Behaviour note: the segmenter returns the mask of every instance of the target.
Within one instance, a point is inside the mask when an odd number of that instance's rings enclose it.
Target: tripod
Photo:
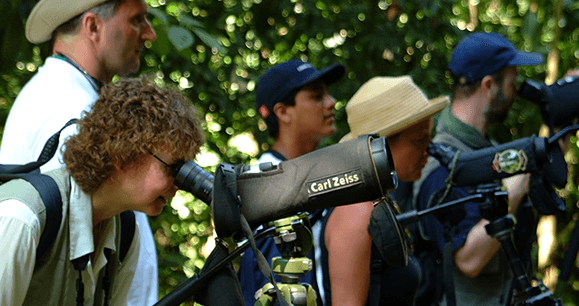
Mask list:
[[[279,287],[288,305],[316,305],[316,294],[311,285],[304,283],[298,283],[299,277],[304,275],[312,269],[311,260],[304,256],[309,252],[313,245],[308,216],[304,213],[270,222],[268,226],[255,235],[255,240],[273,237],[283,257],[273,259],[273,272],[282,277],[282,282]],[[155,304],[155,306],[170,306],[179,305],[191,297],[196,301],[196,295],[207,289],[206,285],[212,278],[219,275],[219,271],[249,248],[250,244],[246,241],[230,253],[219,258],[218,261],[207,265],[204,270],[185,281]],[[258,300],[255,305],[274,305],[277,299],[272,285],[268,283],[258,291]]]
[[[514,217],[508,214],[508,192],[501,189],[500,183],[491,183],[487,184],[479,185],[475,192],[471,195],[419,211],[414,210],[406,212],[397,216],[399,223],[403,226],[418,222],[419,217],[432,213],[436,213],[454,206],[474,201],[479,202],[479,210],[482,217],[490,222],[485,227],[487,234],[500,242],[501,248],[506,256],[517,283],[510,305],[517,306],[527,306],[536,305],[540,306],[563,305],[559,299],[555,300],[549,290],[541,283],[536,286],[532,286],[530,279],[524,266],[520,259],[518,252],[513,241],[513,235],[515,222]],[[456,220],[450,221],[440,220],[443,224],[446,222],[456,222]],[[444,214],[437,214],[438,218]]]
[[[472,201],[480,202],[479,209],[482,218],[491,222],[485,226],[486,233],[500,242],[501,248],[506,256],[517,283],[510,305],[519,306],[526,306],[537,305],[541,306],[562,305],[561,300],[555,300],[548,288],[541,283],[537,286],[533,286],[518,253],[513,241],[513,234],[515,226],[515,221],[512,215],[508,215],[508,192],[501,189],[500,183],[492,183],[479,185],[474,194],[469,196],[418,212],[414,212],[405,216],[401,223],[408,223],[413,219],[417,221],[419,216],[448,208],[452,206]]]
[[[477,191],[483,195],[482,202],[479,207],[482,217],[490,222],[484,227],[488,235],[498,240],[508,260],[518,285],[515,289],[511,304],[516,306],[529,305],[562,305],[561,301],[553,298],[551,293],[545,285],[541,282],[536,286],[532,286],[530,280],[520,259],[512,239],[515,222],[513,216],[507,213],[508,207],[508,193],[502,190],[498,184],[494,183],[480,186]]]
[[[288,217],[271,222],[269,225],[275,228],[274,240],[278,249],[282,256],[272,258],[272,269],[274,273],[282,278],[282,282],[278,285],[281,292],[286,301],[290,305],[316,306],[316,293],[311,285],[306,283],[299,283],[299,278],[305,275],[312,270],[312,260],[306,257],[313,245],[312,236],[310,229],[309,219],[307,214],[303,213],[302,214]],[[264,306],[275,305],[277,298],[272,283],[268,283],[256,292],[256,301],[255,306]]]

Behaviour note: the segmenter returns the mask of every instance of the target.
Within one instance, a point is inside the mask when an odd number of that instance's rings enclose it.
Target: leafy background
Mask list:
[[[151,8],[149,17],[158,35],[156,42],[147,44],[139,73],[154,73],[160,86],[166,83],[176,83],[191,97],[204,121],[207,142],[196,161],[208,171],[213,172],[217,163],[246,164],[255,162],[260,153],[268,149],[273,142],[267,135],[265,123],[257,116],[254,108],[256,79],[268,68],[275,64],[296,58],[308,61],[320,68],[339,62],[346,66],[347,75],[330,89],[338,101],[336,105],[337,133],[323,142],[322,146],[333,144],[349,131],[344,107],[348,100],[363,83],[374,76],[410,75],[430,98],[449,94],[451,81],[446,69],[452,49],[463,36],[473,31],[499,31],[522,50],[540,52],[547,59],[542,65],[520,68],[520,82],[527,78],[550,84],[578,65],[579,53],[577,43],[579,32],[579,3],[569,0],[460,0],[387,0],[383,1],[355,0],[147,0]],[[184,191],[177,196],[160,216],[150,218],[156,240],[159,257],[160,297],[172,291],[176,286],[199,271],[214,244],[211,210],[205,204]],[[4,125],[8,112],[19,91],[51,52],[49,44],[31,45],[23,36],[25,20],[36,0],[0,0],[0,102],[0,126]],[[579,153],[576,136],[572,138],[566,157],[570,170],[567,187],[558,191],[567,204],[567,212],[542,218],[540,225],[540,247],[536,247],[534,253],[538,267],[536,275],[550,288],[561,292],[565,305],[578,305],[579,299],[578,266],[574,264],[570,280],[566,286],[558,285],[559,268],[570,242],[578,215],[577,203],[579,199],[577,166]],[[491,136],[501,142],[542,133],[540,110],[533,103],[519,99],[505,123],[492,127]]]

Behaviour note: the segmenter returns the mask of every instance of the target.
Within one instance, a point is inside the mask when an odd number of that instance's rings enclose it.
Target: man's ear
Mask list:
[[[291,122],[292,115],[293,111],[293,107],[289,105],[287,105],[283,103],[278,103],[273,107],[273,111],[274,115],[277,117],[278,122],[282,122],[288,124]]]
[[[491,99],[493,97],[494,93],[497,89],[492,86],[495,85],[499,86],[498,85],[496,81],[492,76],[488,75],[481,80],[481,88],[482,92],[487,99]]]
[[[81,32],[84,36],[88,38],[94,42],[100,41],[100,33],[102,30],[102,24],[103,20],[102,20],[94,13],[89,11],[84,14],[81,21]]]

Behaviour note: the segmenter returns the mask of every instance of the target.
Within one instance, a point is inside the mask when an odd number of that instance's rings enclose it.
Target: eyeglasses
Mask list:
[[[179,171],[184,164],[186,162],[182,161],[178,161],[175,163],[171,165],[168,164],[151,152],[149,152],[151,155],[164,165],[170,170],[170,174],[172,177],[176,177]]]

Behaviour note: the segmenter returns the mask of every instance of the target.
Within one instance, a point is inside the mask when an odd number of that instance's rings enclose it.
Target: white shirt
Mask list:
[[[0,149],[0,164],[23,164],[37,160],[48,138],[63,127],[71,119],[81,117],[83,111],[89,111],[91,106],[98,98],[98,94],[84,75],[72,65],[63,60],[53,57],[48,57],[43,66],[39,68],[38,72],[23,88],[14,102],[7,119]],[[129,293],[131,298],[128,305],[142,306],[147,305],[152,305],[158,301],[158,271],[155,242],[145,213],[139,212],[134,212],[141,229],[141,254],[134,283]],[[53,158],[40,168],[43,173],[63,166],[60,147]],[[76,124],[68,127],[61,133],[59,144],[61,148],[68,137],[76,133]]]
[[[14,102],[7,119],[0,149],[0,164],[22,164],[37,160],[48,138],[63,127],[65,123],[74,118],[80,118],[82,112],[90,109],[90,105],[98,98],[98,94],[81,72],[65,61],[50,56],[46,61],[44,66],[40,67],[38,72],[23,88]],[[62,167],[62,156],[59,149],[55,157],[41,168],[43,172]],[[76,126],[70,126],[62,133],[59,144],[63,144],[65,139],[76,132]]]

